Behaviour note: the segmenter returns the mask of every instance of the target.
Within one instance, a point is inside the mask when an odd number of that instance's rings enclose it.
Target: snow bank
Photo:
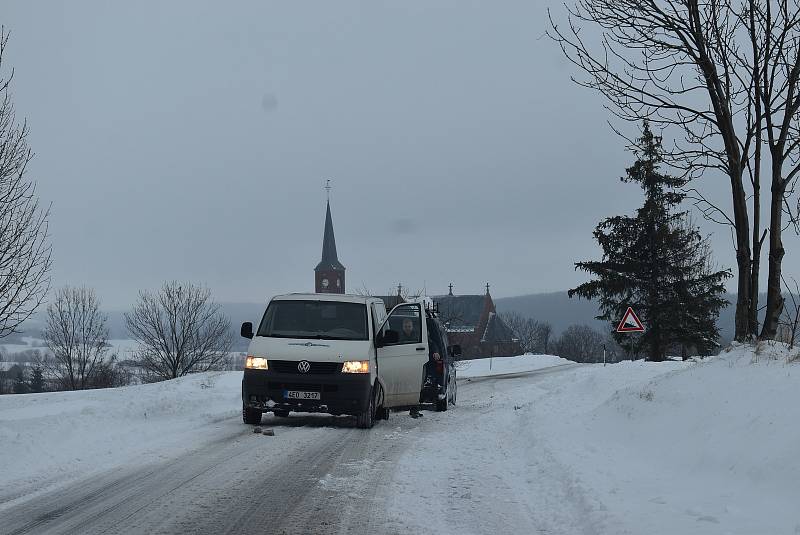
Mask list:
[[[800,534],[800,516],[795,505],[800,501],[800,371],[787,348],[774,345],[754,351],[752,347],[738,346],[720,356],[696,362],[645,363],[641,362],[576,366],[462,384],[459,407],[435,422],[426,421],[416,448],[402,459],[395,474],[396,494],[390,506],[390,515],[410,532],[473,533],[502,532],[568,534],[585,533],[669,535],[680,534]],[[418,482],[427,478],[430,484],[420,501]]]
[[[663,374],[615,392],[605,403],[569,424],[557,422],[551,427],[565,442],[561,460],[574,459],[580,475],[588,480],[605,503],[644,533],[729,533],[800,534],[800,515],[795,507],[800,497],[800,425],[800,368],[787,363],[792,355],[784,345],[761,346],[756,354],[751,347],[738,346],[716,358],[706,360],[678,372]]]
[[[168,457],[199,441],[195,435],[202,433],[202,442],[213,440],[217,436],[243,431],[238,416],[241,407],[240,392],[241,372],[214,372],[194,375],[171,381],[113,389],[0,396],[0,501],[39,487],[45,482],[63,481],[130,462]]]

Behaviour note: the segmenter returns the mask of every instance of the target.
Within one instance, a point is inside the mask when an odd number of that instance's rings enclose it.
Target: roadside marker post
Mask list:
[[[604,368],[606,365],[606,346],[607,345],[603,344],[603,362]]]

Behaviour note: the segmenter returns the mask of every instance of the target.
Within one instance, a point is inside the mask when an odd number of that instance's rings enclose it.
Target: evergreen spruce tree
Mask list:
[[[15,381],[13,386],[13,390],[14,394],[24,394],[29,392],[28,384],[25,382],[24,375],[20,375]]]
[[[711,263],[707,241],[692,224],[686,212],[676,210],[686,196],[679,190],[687,181],[659,172],[662,159],[661,139],[653,135],[646,120],[635,150],[637,158],[621,181],[637,183],[643,189],[645,200],[634,216],[615,216],[601,221],[593,233],[603,252],[602,260],[576,263],[576,268],[591,274],[596,278],[569,291],[569,295],[599,300],[601,315],[597,318],[610,322],[616,340],[627,352],[637,355],[644,353],[652,360],[662,361],[669,350],[708,352],[715,347],[719,334],[716,322],[719,312],[725,303],[721,296],[724,291],[723,281],[730,276],[730,271],[715,271]],[[615,328],[629,305],[633,308],[646,327],[644,334],[616,334]]]
[[[44,388],[44,382],[42,366],[38,363],[34,365],[32,372],[30,382],[29,384],[31,392],[38,393],[43,392]]]

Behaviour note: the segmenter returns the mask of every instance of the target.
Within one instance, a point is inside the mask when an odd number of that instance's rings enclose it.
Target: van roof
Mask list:
[[[345,294],[313,293],[291,293],[274,296],[271,300],[297,300],[320,301],[359,303],[367,303],[375,300],[383,302],[377,297],[359,295]]]

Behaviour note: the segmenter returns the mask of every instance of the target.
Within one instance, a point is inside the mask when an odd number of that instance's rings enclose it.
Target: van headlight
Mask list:
[[[342,373],[369,373],[369,360],[360,360],[356,361],[344,361],[342,369]]]
[[[245,362],[245,368],[252,369],[257,369],[268,370],[268,364],[267,359],[263,357],[259,357],[248,355]]]

